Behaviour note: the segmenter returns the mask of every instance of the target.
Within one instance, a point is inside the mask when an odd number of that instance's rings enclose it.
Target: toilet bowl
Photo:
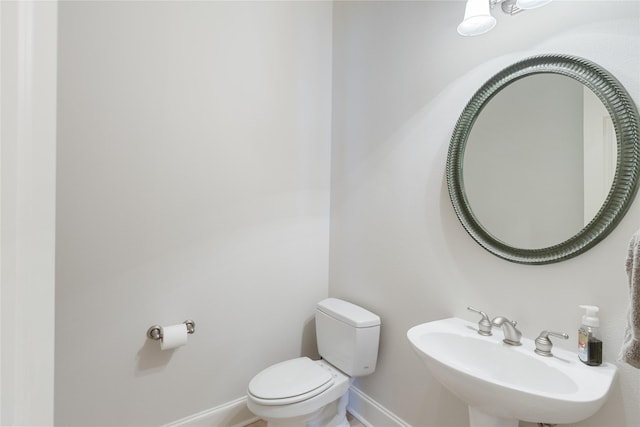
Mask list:
[[[319,352],[323,359],[314,361],[307,357],[300,357],[272,365],[259,373],[250,381],[247,392],[247,405],[250,411],[267,422],[267,427],[347,427],[346,410],[348,403],[348,391],[354,377],[371,374],[375,370],[379,339],[380,317],[360,307],[345,301],[333,298],[328,298],[318,303],[316,310],[316,329]]]
[[[314,361],[306,357],[301,357],[276,364],[266,369],[254,377],[249,384],[247,406],[255,414],[268,421],[268,427],[300,426],[315,427],[339,427],[348,426],[346,419],[346,398],[352,379],[334,367],[322,360]]]

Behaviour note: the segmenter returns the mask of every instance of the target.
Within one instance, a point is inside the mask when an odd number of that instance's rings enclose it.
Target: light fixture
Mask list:
[[[483,34],[491,30],[496,24],[496,19],[490,14],[490,5],[489,0],[467,0],[464,18],[457,28],[458,33],[464,36],[471,36]]]
[[[502,11],[506,14],[513,15],[526,10],[533,9],[546,5],[553,0],[467,0],[464,18],[457,28],[457,32],[461,35],[466,36],[474,36],[483,34],[491,30],[496,24],[496,20],[491,14],[491,10],[495,5],[500,4]]]

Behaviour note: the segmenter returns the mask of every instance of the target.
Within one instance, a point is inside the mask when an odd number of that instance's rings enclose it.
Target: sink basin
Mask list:
[[[599,410],[607,398],[617,371],[615,365],[605,363],[597,367],[587,366],[579,360],[576,353],[553,347],[553,357],[546,357],[536,354],[533,340],[522,338],[522,346],[512,346],[502,343],[503,331],[495,327],[492,336],[482,336],[477,333],[477,324],[456,318],[450,318],[417,325],[408,331],[407,336],[413,347],[425,362],[433,375],[442,385],[468,404],[471,427],[482,426],[518,427],[518,420],[552,424],[576,423],[589,417]]]

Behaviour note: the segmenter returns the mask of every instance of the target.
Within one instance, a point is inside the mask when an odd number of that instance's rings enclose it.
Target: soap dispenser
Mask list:
[[[599,366],[602,362],[602,342],[599,336],[599,319],[597,316],[599,309],[597,306],[585,305],[578,306],[586,311],[582,318],[582,323],[578,331],[578,358],[584,363],[591,366]]]

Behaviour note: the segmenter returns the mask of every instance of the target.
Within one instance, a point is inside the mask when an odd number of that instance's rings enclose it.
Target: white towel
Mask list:
[[[634,367],[640,369],[640,230],[633,235],[630,241],[626,263],[626,269],[628,277],[630,300],[628,311],[628,319],[622,346],[619,356],[619,360],[625,362]]]

